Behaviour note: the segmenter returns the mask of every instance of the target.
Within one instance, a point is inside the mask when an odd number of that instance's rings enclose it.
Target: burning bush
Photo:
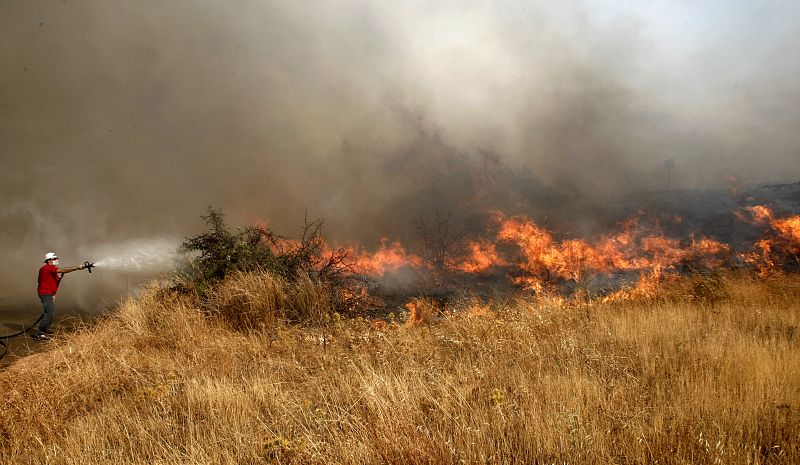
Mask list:
[[[330,310],[348,307],[348,296],[355,294],[345,290],[353,285],[352,275],[349,271],[352,265],[346,249],[331,251],[327,248],[321,221],[305,222],[300,238],[294,239],[281,236],[262,226],[248,226],[234,230],[228,229],[221,211],[209,208],[205,219],[209,229],[205,233],[185,239],[180,250],[188,257],[186,270],[177,287],[197,293],[203,300],[218,304],[217,309],[230,317],[233,309],[241,314],[233,319],[246,326],[279,317],[292,320],[303,319],[308,312],[318,312],[320,304]],[[308,299],[309,293],[301,291],[313,287],[328,297]],[[258,299],[251,299],[254,291],[258,294]],[[225,280],[233,275],[237,279]],[[244,291],[236,286],[245,286]],[[286,287],[289,282],[294,287]]]
[[[207,216],[203,216],[210,230],[205,233],[185,239],[181,247],[181,251],[190,255],[191,276],[197,281],[206,282],[220,281],[233,271],[267,271],[275,275],[291,279],[303,274],[315,273],[328,275],[337,273],[344,263],[345,256],[334,251],[327,259],[321,258],[325,240],[322,231],[322,221],[306,222],[300,240],[291,239],[278,235],[262,226],[248,226],[232,231],[226,226],[222,212],[209,207]]]

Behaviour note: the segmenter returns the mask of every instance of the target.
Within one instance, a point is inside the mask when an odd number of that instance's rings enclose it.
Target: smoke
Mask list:
[[[700,6],[657,1],[646,6],[605,2],[440,1],[372,2],[361,0],[294,2],[279,0],[140,2],[72,0],[58,3],[34,0],[0,2],[0,232],[0,258],[21,272],[0,279],[0,292],[27,292],[44,251],[56,250],[66,266],[103,256],[94,245],[110,243],[106,264],[145,264],[163,251],[140,257],[134,238],[183,237],[199,232],[206,206],[221,207],[232,224],[260,221],[287,235],[299,229],[304,215],[326,218],[326,229],[333,238],[375,244],[382,236],[408,238],[418,217],[436,210],[457,212],[468,223],[484,208],[525,209],[574,218],[571,230],[579,232],[607,222],[607,204],[630,193],[665,189],[664,159],[675,159],[672,188],[716,188],[730,174],[748,183],[798,180],[800,105],[798,35],[800,6],[791,1],[752,6],[744,2],[705,2]],[[72,295],[82,295],[101,284],[97,278],[74,283]],[[103,290],[113,294],[125,287],[108,280]]]

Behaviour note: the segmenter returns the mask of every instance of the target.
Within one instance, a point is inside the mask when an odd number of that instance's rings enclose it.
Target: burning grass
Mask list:
[[[330,311],[328,288],[316,281],[291,282],[263,273],[233,273],[205,300],[153,288],[120,304],[116,312],[91,328],[56,338],[45,351],[20,360],[0,373],[4,395],[0,418],[0,460],[4,463],[353,463],[798,463],[800,454],[800,280],[796,274],[755,279],[741,274],[720,274],[705,283],[700,277],[663,284],[654,298],[602,302],[535,299],[482,300],[474,297],[444,308],[423,299],[413,302],[419,317],[371,321],[361,318],[340,318]]]
[[[751,206],[734,212],[740,221],[756,226],[761,231],[757,242],[737,247],[709,237],[691,235],[681,238],[665,236],[660,219],[640,214],[621,222],[617,231],[589,239],[560,237],[524,215],[508,216],[499,211],[489,212],[487,231],[467,240],[462,233],[452,235],[449,217],[438,218],[436,228],[422,226],[422,255],[417,255],[398,241],[383,240],[374,253],[358,245],[332,246],[322,232],[323,221],[305,222],[302,234],[298,239],[280,236],[262,226],[229,229],[221,212],[209,208],[206,218],[208,232],[184,240],[182,251],[188,253],[186,265],[174,287],[203,296],[232,273],[267,272],[284,280],[310,279],[325,289],[335,311],[352,314],[386,306],[380,302],[387,292],[370,292],[370,286],[383,282],[394,294],[400,288],[420,294],[439,288],[459,289],[480,287],[489,292],[514,288],[556,300],[584,300],[601,297],[606,301],[661,298],[655,294],[663,285],[690,275],[713,276],[728,269],[755,270],[762,276],[783,272],[800,271],[800,215],[781,217],[765,206]],[[680,217],[669,220],[680,223]]]

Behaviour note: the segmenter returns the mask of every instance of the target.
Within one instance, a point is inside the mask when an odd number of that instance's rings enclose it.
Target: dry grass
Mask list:
[[[296,288],[265,275],[239,275],[220,288],[209,311],[187,297],[162,297],[156,290],[122,304],[116,313],[97,325],[52,343],[47,351],[23,359],[1,372],[0,457],[4,463],[80,464],[393,463],[799,463],[800,457],[800,281],[796,275],[758,281],[734,276],[718,278],[711,302],[697,297],[693,286],[672,288],[671,298],[643,303],[629,302],[570,307],[521,300],[487,304],[473,299],[465,308],[410,325],[401,322],[376,325],[366,320],[329,317],[325,290],[309,281]],[[307,321],[303,326],[284,323],[292,319]]]
[[[267,273],[245,273],[239,272],[211,290],[203,306],[211,315],[220,319],[233,329],[249,331],[273,331],[283,323],[294,322],[317,324],[323,323],[329,319],[333,307],[331,289],[326,285],[305,276],[300,277],[290,285],[283,279]]]

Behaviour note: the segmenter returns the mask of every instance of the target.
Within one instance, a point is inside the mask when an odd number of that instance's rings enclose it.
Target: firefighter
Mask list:
[[[33,337],[38,340],[45,340],[49,339],[49,328],[53,318],[55,310],[54,305],[54,298],[61,280],[64,274],[84,269],[86,265],[60,268],[57,254],[49,252],[45,254],[44,264],[39,270],[37,291],[43,307],[43,316],[41,320],[37,331]]]

